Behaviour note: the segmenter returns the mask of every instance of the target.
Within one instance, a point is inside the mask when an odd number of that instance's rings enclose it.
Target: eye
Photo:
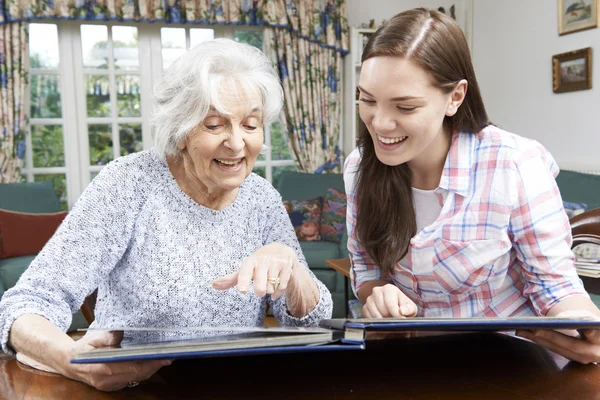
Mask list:
[[[360,99],[358,100],[362,102],[370,105],[371,104],[375,104],[375,101],[374,100],[370,100],[363,98],[358,98]]]
[[[252,131],[256,130],[259,127],[260,123],[259,118],[253,116],[247,118],[242,122],[242,126],[246,129]]]
[[[415,110],[416,110],[417,107],[405,107],[397,106],[397,109],[404,112],[411,112]]]
[[[225,122],[223,118],[217,115],[209,115],[204,119],[203,124],[206,129],[210,131],[216,131],[223,127],[225,124]]]

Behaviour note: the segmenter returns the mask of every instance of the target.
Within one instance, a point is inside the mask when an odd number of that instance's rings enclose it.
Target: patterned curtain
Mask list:
[[[28,31],[25,23],[13,23],[0,26],[0,103],[2,132],[0,136],[0,183],[13,183],[19,180],[22,161],[24,154],[24,142],[26,122],[26,112],[24,103],[26,86],[28,78],[28,74],[25,65],[28,55]]]
[[[268,27],[265,34],[266,52],[277,67],[283,84],[286,105],[284,112],[290,147],[299,171],[314,173],[341,172],[339,141],[342,96],[340,91],[341,83],[342,58],[347,52],[348,47],[346,10],[344,1],[328,1],[325,7],[321,7],[323,2],[307,0],[299,3],[297,8],[288,6],[285,10],[291,27],[285,29]],[[320,43],[310,39],[314,36],[323,37]]]
[[[1,3],[3,11],[0,15],[0,24],[39,19],[72,19],[92,21],[113,20],[119,21],[181,23],[227,24],[246,25],[269,25],[274,27],[291,29],[305,38],[328,46],[332,45],[344,54],[348,52],[347,23],[345,16],[345,0],[5,0]],[[340,20],[339,16],[342,10],[344,18]]]

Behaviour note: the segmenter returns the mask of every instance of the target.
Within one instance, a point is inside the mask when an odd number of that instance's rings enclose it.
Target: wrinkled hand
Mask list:
[[[70,361],[76,353],[83,351],[99,348],[118,345],[122,339],[123,335],[122,331],[114,332],[97,331],[87,335],[73,343],[73,347],[65,355],[66,359],[63,362],[65,369],[62,374],[72,379],[84,382],[102,391],[114,391],[125,387],[130,382],[138,382],[149,378],[158,370],[162,367],[171,364],[173,360],[159,360],[136,362],[123,362],[91,364],[72,364]]]
[[[277,243],[271,243],[260,248],[242,262],[240,269],[236,272],[232,274],[218,278],[212,284],[213,288],[220,290],[225,290],[235,286],[240,293],[247,293],[252,280],[255,295],[259,297],[263,297],[267,294],[271,294],[273,299],[277,299],[285,292],[292,277],[294,269],[298,262],[295,252],[290,247]]]
[[[387,318],[391,317],[395,318],[410,317],[414,317],[417,312],[417,307],[414,302],[403,293],[399,288],[392,284],[388,284],[381,286],[377,286],[373,288],[372,293],[366,300],[363,311],[366,318]]]
[[[530,340],[539,345],[547,348],[551,351],[561,355],[571,360],[584,364],[595,362],[600,362],[600,329],[586,329],[579,332],[573,331],[537,330],[536,331],[524,330],[517,330],[516,335]],[[571,310],[558,313],[555,317],[590,317],[598,320],[599,317],[589,311],[583,310]]]

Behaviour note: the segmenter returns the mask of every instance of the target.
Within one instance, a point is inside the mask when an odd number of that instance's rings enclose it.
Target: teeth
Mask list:
[[[241,160],[233,161],[227,160],[215,159],[220,163],[221,163],[225,165],[234,165],[238,164]]]
[[[387,138],[377,135],[379,141],[385,144],[393,144],[398,143],[402,141],[408,137],[406,136],[395,138]]]

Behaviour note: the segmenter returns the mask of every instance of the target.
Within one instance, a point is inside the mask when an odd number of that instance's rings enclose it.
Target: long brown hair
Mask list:
[[[432,76],[435,85],[445,93],[450,93],[463,78],[468,81],[468,89],[464,101],[454,116],[445,118],[444,123],[454,130],[477,133],[489,123],[473,68],[469,49],[462,30],[453,19],[440,12],[423,8],[418,8],[397,14],[377,30],[370,38],[363,52],[362,61],[379,56],[396,56],[413,61]],[[368,254],[384,272],[391,272],[398,261],[407,254],[410,240],[416,233],[416,219],[412,196],[411,171],[406,163],[396,166],[385,165],[377,159],[373,141],[364,123],[359,121],[359,145],[362,155],[357,177],[357,218],[356,227],[358,238]]]

